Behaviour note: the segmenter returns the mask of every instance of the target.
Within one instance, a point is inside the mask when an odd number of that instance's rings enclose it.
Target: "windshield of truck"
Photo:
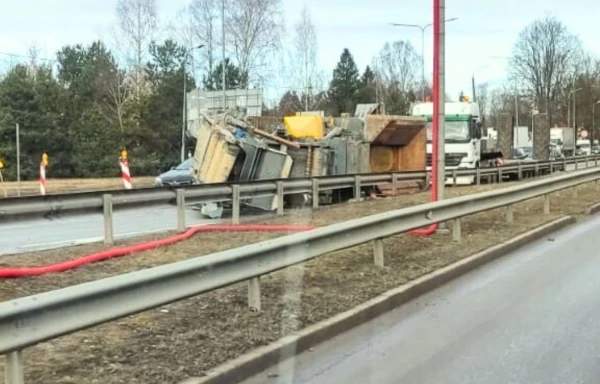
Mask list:
[[[445,141],[448,143],[456,143],[465,142],[470,140],[469,129],[469,121],[445,121]],[[427,123],[427,141],[432,143],[432,122]]]

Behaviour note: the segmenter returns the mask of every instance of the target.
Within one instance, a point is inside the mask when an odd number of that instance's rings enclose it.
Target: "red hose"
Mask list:
[[[130,246],[114,248],[84,256],[73,260],[37,267],[0,268],[0,278],[15,278],[31,276],[37,276],[51,273],[67,271],[88,264],[152,249],[169,245],[188,239],[197,233],[204,232],[287,232],[306,231],[316,228],[312,226],[270,225],[209,225],[205,226],[193,227],[183,233],[166,238],[147,242]]]
[[[433,110],[432,133],[432,165],[431,182],[432,186],[431,191],[431,201],[438,201],[437,177],[438,175],[438,155],[439,143],[438,139],[439,125],[439,111],[440,99],[439,90],[440,58],[439,56],[440,52],[439,46],[440,38],[440,7],[439,0],[433,0],[433,8],[434,18],[433,22],[434,34],[433,74]],[[435,233],[439,227],[437,223],[428,227],[416,229],[408,233],[414,236],[429,236]]]

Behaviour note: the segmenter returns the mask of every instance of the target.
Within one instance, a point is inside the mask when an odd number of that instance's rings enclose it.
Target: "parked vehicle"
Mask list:
[[[192,184],[193,179],[192,176],[192,166],[193,158],[189,158],[182,163],[178,165],[173,167],[168,171],[163,173],[156,177],[154,185],[158,187],[165,186],[179,186],[188,185]]]

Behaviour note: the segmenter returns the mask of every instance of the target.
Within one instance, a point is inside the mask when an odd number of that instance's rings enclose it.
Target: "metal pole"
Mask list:
[[[20,153],[20,127],[18,123],[16,125],[16,149],[17,155],[16,153],[17,159],[17,193],[20,198],[21,195],[21,167],[20,158],[21,160]]]
[[[575,133],[577,136],[577,129],[576,110],[576,92],[574,92],[573,95],[573,124]]]
[[[424,38],[425,34],[425,30],[427,26],[421,28],[422,35],[421,40],[422,45],[421,49],[422,61],[422,96],[421,101],[424,102],[425,100],[425,57],[424,59],[425,47]]]
[[[186,49],[183,64],[183,106],[183,118],[181,132],[181,157],[180,161],[183,163],[185,160],[185,134],[187,119],[187,84],[186,67],[186,63],[188,56],[188,52]]]
[[[226,69],[227,71],[225,60],[226,51],[225,48],[225,0],[222,0],[222,79],[223,101],[223,110],[226,110]]]
[[[518,87],[516,79],[515,81],[515,125],[518,126],[519,126],[519,114],[518,95]]]
[[[445,176],[445,0],[434,0],[434,6],[436,2],[439,9],[439,19],[437,24],[438,32],[438,46],[436,47],[439,56],[438,81],[438,98],[439,102],[438,107],[438,155],[437,159],[438,165],[437,170],[438,174],[437,176],[438,200],[444,200]]]

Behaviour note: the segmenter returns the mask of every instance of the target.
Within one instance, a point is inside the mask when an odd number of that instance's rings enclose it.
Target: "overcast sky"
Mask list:
[[[600,30],[597,19],[600,3],[593,0],[516,0],[488,1],[446,0],[446,17],[459,19],[447,24],[446,69],[446,84],[448,92],[455,97],[462,90],[470,94],[470,80],[472,72],[484,66],[488,66],[476,72],[478,82],[489,82],[492,86],[501,84],[505,76],[506,60],[489,58],[493,56],[508,56],[520,30],[532,21],[547,14],[556,16],[567,25],[571,32],[579,36],[585,48],[596,54],[600,54],[600,46],[597,42]],[[288,31],[295,22],[304,4],[308,5],[317,29],[319,41],[319,65],[330,73],[344,47],[349,48],[362,71],[386,41],[409,39],[419,51],[421,46],[421,32],[416,29],[392,27],[389,22],[424,24],[432,22],[432,1],[406,0],[304,0],[283,0]],[[0,17],[0,53],[26,54],[30,46],[35,43],[41,50],[41,56],[51,57],[64,44],[87,43],[103,36],[114,21],[114,11],[117,0],[2,0],[2,11]],[[161,19],[168,20],[190,0],[157,0]],[[432,67],[432,29],[428,29],[425,41],[426,70],[430,78]],[[7,63],[12,58],[0,54],[0,62]]]

